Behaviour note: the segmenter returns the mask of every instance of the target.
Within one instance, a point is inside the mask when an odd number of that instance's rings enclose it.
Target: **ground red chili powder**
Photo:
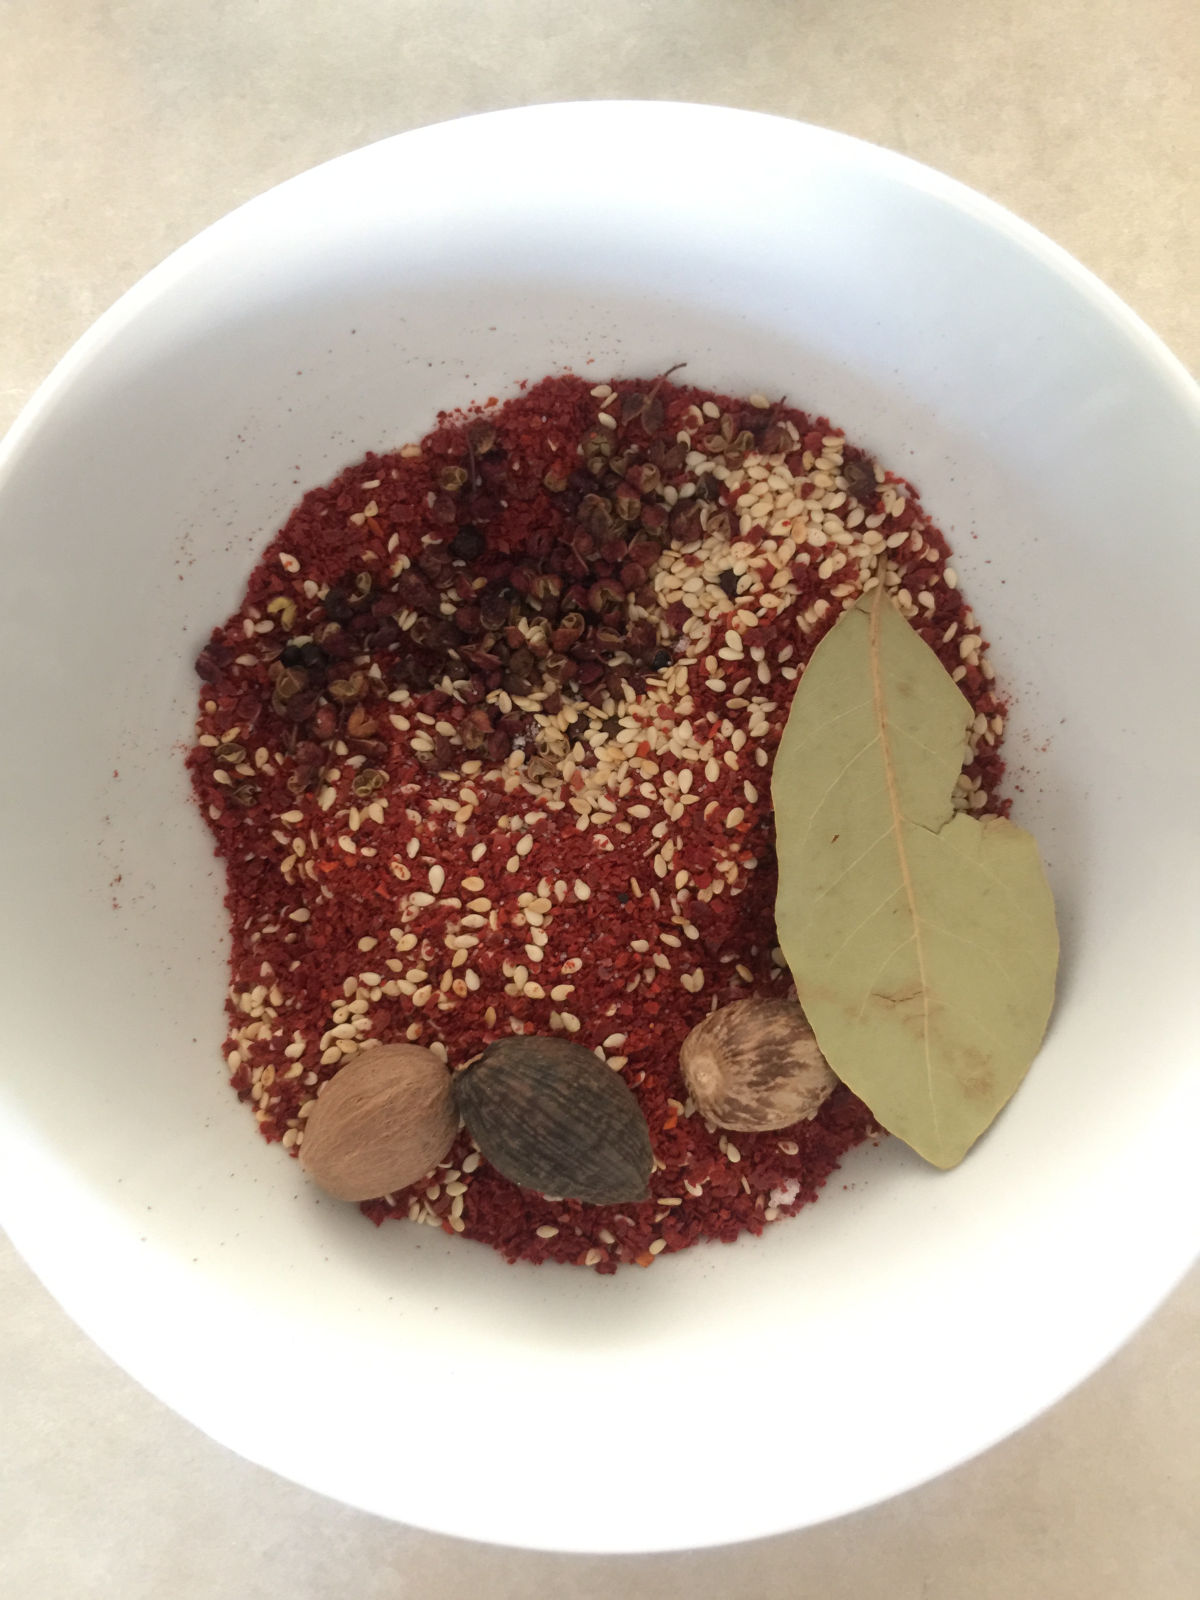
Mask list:
[[[754,396],[744,402],[659,380],[594,385],[570,376],[547,378],[498,408],[445,416],[421,445],[367,458],[301,501],[251,576],[243,605],[202,650],[198,741],[189,758],[194,787],[226,864],[232,937],[227,1066],[265,1137],[297,1152],[320,1085],[357,1051],[400,1039],[424,1044],[456,1066],[508,1033],[564,1034],[593,1049],[635,1089],[657,1154],[649,1202],[620,1208],[547,1200],[502,1180],[464,1135],[427,1182],[363,1205],[370,1218],[405,1217],[488,1243],[512,1259],[573,1261],[607,1271],[706,1239],[732,1240],[812,1201],[847,1150],[875,1131],[868,1109],[842,1088],[812,1121],[781,1132],[729,1137],[707,1127],[688,1102],[677,1060],[685,1034],[714,1007],[752,995],[787,996],[790,982],[775,943],[770,767],[799,673],[821,637],[877,570],[977,710],[959,805],[996,812],[1003,717],[984,643],[947,560],[948,548],[908,483],[880,469],[826,421]]]

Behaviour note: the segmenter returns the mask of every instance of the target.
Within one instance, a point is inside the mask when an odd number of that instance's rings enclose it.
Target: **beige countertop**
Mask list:
[[[1096,270],[1196,371],[1200,366],[1200,205],[1200,10],[1189,0],[843,0],[410,0],[5,0],[0,10],[0,428],[95,315],[174,247],[241,201],[317,162],[384,135],[467,112],[554,98],[637,97],[716,101],[806,118],[888,145],[939,167],[1015,209]],[[318,1498],[237,1459],[159,1406],[86,1341],[0,1240],[0,1593],[16,1600],[208,1600],[314,1600],[351,1594],[358,1600],[535,1600],[823,1596],[827,1600],[1193,1599],[1200,1585],[1200,1276],[1195,1272],[1111,1364],[1023,1432],[955,1473],[891,1502],[805,1533],[700,1555],[608,1559],[552,1557],[466,1545],[384,1523]]]

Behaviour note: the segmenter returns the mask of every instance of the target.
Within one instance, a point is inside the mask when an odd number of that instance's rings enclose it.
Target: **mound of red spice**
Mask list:
[[[569,1261],[607,1271],[706,1239],[732,1240],[811,1201],[847,1150],[875,1131],[866,1107],[840,1089],[812,1121],[778,1133],[726,1137],[694,1114],[678,1070],[684,1036],[714,1007],[753,995],[787,996],[790,982],[775,943],[770,767],[799,673],[822,635],[875,572],[960,684],[977,713],[959,804],[995,812],[1003,721],[983,640],[947,563],[948,549],[908,483],[884,472],[825,421],[755,396],[744,402],[660,380],[593,385],[569,376],[546,379],[497,408],[444,417],[422,444],[365,460],[302,499],[250,578],[243,604],[201,651],[199,737],[189,757],[193,784],[227,868],[232,941],[227,1066],[265,1136],[296,1152],[321,1084],[356,1052],[390,1040],[418,1041],[458,1065],[506,1034],[565,1034],[593,1049],[635,1089],[657,1156],[650,1201],[623,1209],[549,1200],[516,1188],[488,1167],[465,1134],[427,1182],[363,1205],[372,1220],[405,1217],[488,1243],[512,1259]]]

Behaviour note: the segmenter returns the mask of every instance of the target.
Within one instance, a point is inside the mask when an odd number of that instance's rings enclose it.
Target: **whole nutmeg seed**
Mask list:
[[[456,1135],[459,1122],[447,1066],[429,1050],[411,1044],[393,1044],[362,1051],[327,1082],[306,1124],[299,1162],[316,1184],[338,1199],[358,1202],[395,1192],[422,1178],[444,1158]]]
[[[637,1101],[624,1081],[585,1047],[556,1038],[527,1036],[497,1041],[454,1079],[454,1092],[462,1118],[487,1161],[516,1185],[547,1195],[598,1204],[634,1203],[646,1199],[653,1158],[648,1127]]]
[[[732,1131],[759,1132],[775,1130],[814,1117],[838,1081],[825,1060],[800,1005],[792,1001],[753,999],[735,1002],[714,1012],[692,1030],[683,1043],[680,1060],[684,1081],[702,1116],[718,1126]]]

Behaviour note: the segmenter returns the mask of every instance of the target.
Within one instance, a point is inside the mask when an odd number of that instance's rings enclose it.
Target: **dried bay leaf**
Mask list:
[[[777,920],[780,942],[810,1024],[833,1071],[868,1105],[881,1124],[939,1168],[957,1164],[1018,1087],[1041,1043],[1053,1003],[1058,947],[1053,901],[1032,836],[1007,820],[953,813],[951,797],[966,754],[972,709],[936,657],[895,608],[880,584],[843,616],[816,649],[800,681],[773,771],[779,874]]]

